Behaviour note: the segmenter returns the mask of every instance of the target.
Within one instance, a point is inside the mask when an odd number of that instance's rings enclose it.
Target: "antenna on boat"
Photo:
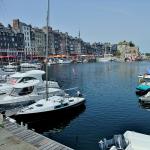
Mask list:
[[[49,29],[48,31],[49,27],[49,0],[48,0],[48,4],[47,13],[47,20],[46,18],[47,24],[47,30],[46,34],[47,32],[46,37],[46,100],[48,100],[48,64],[47,66],[48,58],[48,41],[49,43],[48,33]]]

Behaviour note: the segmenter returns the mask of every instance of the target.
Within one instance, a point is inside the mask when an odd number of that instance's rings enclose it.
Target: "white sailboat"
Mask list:
[[[78,106],[82,106],[84,104],[85,100],[83,97],[79,97],[59,96],[51,96],[53,97],[49,97],[48,100],[44,99],[40,100],[37,102],[24,108],[17,112],[16,116],[17,118],[19,117],[23,118],[24,117],[33,116],[37,117],[35,116],[43,115],[47,113],[52,116],[55,115],[61,115],[65,113],[66,114],[70,112],[68,111],[74,111],[72,110],[80,107]]]
[[[42,115],[48,113],[52,115],[57,115],[55,114],[62,115],[63,113],[67,113],[71,110],[78,108],[84,104],[85,100],[86,99],[82,97],[81,98],[79,93],[78,97],[70,97],[70,96],[65,94],[64,96],[55,96],[49,97],[48,92],[48,85],[46,81],[46,99],[42,99],[32,105],[29,105],[29,106],[22,109],[16,113],[15,117],[22,117],[26,116],[28,117],[34,115],[32,116],[37,116]],[[47,40],[46,57],[46,80],[47,82],[48,80],[48,69],[47,65],[48,51],[48,31],[49,9],[49,0],[48,0],[48,4],[47,19]]]

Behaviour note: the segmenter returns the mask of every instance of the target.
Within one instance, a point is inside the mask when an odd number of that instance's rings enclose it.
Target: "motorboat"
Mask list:
[[[140,97],[139,98],[140,103],[145,104],[150,104],[150,92],[148,92],[148,93]]]
[[[62,58],[64,59],[58,59],[58,62],[56,63],[61,64],[69,64],[73,61],[72,60],[66,59]]]
[[[82,63],[88,63],[88,59],[84,59],[83,58]]]
[[[69,112],[74,110],[75,109],[79,108],[84,104],[85,100],[85,98],[81,97],[71,97],[67,94],[63,95],[65,96],[53,96],[48,98],[48,100],[46,99],[42,99],[33,104],[30,105],[22,109],[15,114],[15,118],[31,117],[32,116],[37,117],[42,116],[46,114],[48,114],[48,116],[54,116],[56,117],[58,115],[67,114],[65,115],[69,114]]]
[[[6,83],[7,79],[10,75],[14,74],[14,72],[6,72],[1,69],[0,70],[0,83]]]
[[[141,83],[145,82],[143,79],[143,75],[138,75],[138,82]]]
[[[41,70],[42,66],[42,63],[38,62],[33,64],[35,64],[36,65],[36,69]]]
[[[24,82],[18,83],[14,85],[13,86],[11,91],[10,94],[1,95],[0,98],[0,108],[8,108],[16,106],[21,105],[21,106],[33,103],[44,98],[45,98],[45,96],[46,90],[40,82],[39,80],[29,80]],[[48,96],[50,97],[54,95],[64,95],[64,91],[59,88],[48,88]]]
[[[0,75],[0,83],[5,83],[7,80],[8,75],[3,74],[5,75]]]
[[[150,68],[148,69],[147,70],[143,75],[138,75],[139,82],[141,83],[146,82],[150,82]]]
[[[112,59],[112,54],[106,54],[106,48],[105,46],[105,51],[103,56],[100,56],[96,58],[96,61],[99,62],[110,62]]]
[[[27,71],[31,70],[40,69],[39,66],[39,64],[31,63],[22,63],[20,64],[21,70],[22,71]]]
[[[82,60],[78,59],[77,62],[78,63],[82,63]]]
[[[16,72],[18,68],[18,66],[13,63],[9,63],[9,64],[4,66],[3,69],[3,71],[8,72]]]
[[[97,60],[95,61],[100,62],[107,62],[111,61],[111,58],[109,57],[101,57],[103,58],[100,57],[95,59]]]
[[[139,82],[140,83],[146,82],[150,82],[150,75],[148,74],[143,74],[145,75],[140,75],[138,76]]]
[[[146,94],[150,91],[150,82],[144,82],[142,83],[136,87],[137,91],[136,89],[136,94],[140,96],[142,96]]]
[[[47,63],[48,66],[55,64],[57,64],[57,63],[56,59],[52,58],[51,57]]]
[[[139,99],[139,107],[143,109],[144,110],[150,111],[150,103],[148,102],[144,102]]]
[[[28,71],[24,73],[22,73],[18,72],[14,74],[9,76],[8,78],[7,76],[7,82],[5,83],[0,84],[0,95],[2,95],[8,93],[12,90],[12,86],[18,83],[27,82],[25,81],[34,80],[39,80],[41,86],[42,84],[45,89],[46,80],[45,82],[42,78],[42,77],[45,73],[45,71],[39,70],[30,70],[32,71]],[[53,81],[48,81],[48,87],[51,88],[49,87],[54,88],[59,88],[59,86],[57,82]]]
[[[132,131],[127,131],[122,135],[114,135],[114,137],[112,139],[108,140],[105,138],[99,142],[99,146],[100,150],[149,150],[150,146],[150,135],[146,135],[146,134],[139,133]]]

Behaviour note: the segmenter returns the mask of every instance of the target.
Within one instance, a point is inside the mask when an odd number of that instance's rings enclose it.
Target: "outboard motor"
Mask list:
[[[105,138],[99,142],[99,144],[100,150],[107,150],[111,148],[111,146],[115,145],[114,144],[114,143],[113,139],[108,140]]]
[[[107,138],[105,138],[99,142],[99,146],[100,150],[125,150],[125,149],[127,146],[127,144],[123,136],[124,135],[114,135],[113,139],[107,140],[105,139]]]
[[[124,137],[121,135],[114,135],[114,141],[116,148],[120,150],[124,150],[127,146],[127,142],[126,144]]]
[[[99,141],[99,144],[100,150],[106,150],[107,148],[107,141],[105,137],[103,140]]]

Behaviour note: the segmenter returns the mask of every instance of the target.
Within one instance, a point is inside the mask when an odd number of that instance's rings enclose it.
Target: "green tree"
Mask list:
[[[114,54],[114,56],[119,57],[120,57],[121,54],[119,50],[117,50]]]
[[[129,43],[130,48],[131,47],[135,47],[135,45],[131,40]]]
[[[149,56],[150,56],[150,53],[147,53],[144,55]]]

